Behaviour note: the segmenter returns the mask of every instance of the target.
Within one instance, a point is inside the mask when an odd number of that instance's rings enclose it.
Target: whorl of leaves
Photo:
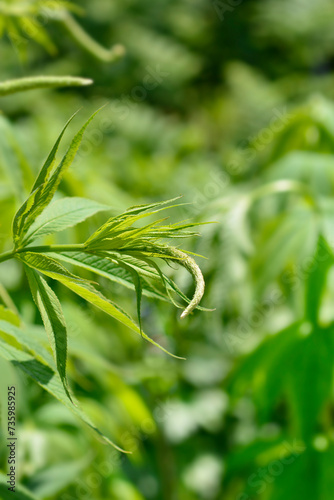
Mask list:
[[[204,279],[196,262],[189,254],[171,245],[169,240],[189,237],[199,234],[193,229],[197,224],[187,221],[169,224],[165,217],[145,224],[145,218],[156,215],[174,206],[177,199],[135,206],[118,215],[112,216],[83,243],[68,245],[43,245],[39,240],[44,237],[74,226],[100,211],[111,210],[108,206],[82,198],[64,198],[51,202],[64,175],[71,165],[81,144],[85,130],[96,114],[95,112],[76,134],[62,159],[57,163],[56,157],[62,137],[73,117],[66,124],[40,171],[27,198],[17,212],[13,221],[13,233],[14,249],[0,256],[0,263],[14,257],[24,264],[33,299],[39,311],[47,333],[54,357],[54,363],[44,348],[37,344],[32,346],[20,329],[3,321],[0,329],[30,351],[34,362],[26,363],[24,355],[0,343],[0,352],[7,360],[13,355],[18,366],[25,370],[29,364],[29,374],[62,401],[67,398],[68,404],[72,406],[72,398],[67,380],[67,328],[60,301],[45,279],[50,278],[59,282],[79,296],[131,329],[153,344],[169,354],[165,349],[144,333],[141,320],[141,303],[143,294],[158,299],[172,302],[175,306],[183,308],[182,319],[198,307],[204,292]],[[70,272],[63,264],[84,269],[132,289],[136,292],[138,324],[116,303],[105,297],[95,284]],[[164,273],[160,266],[161,262],[180,264],[191,274],[195,283],[195,291],[191,300],[184,294],[173,280]],[[40,376],[43,369],[52,372],[51,385]],[[176,298],[185,303],[184,307],[177,302]]]

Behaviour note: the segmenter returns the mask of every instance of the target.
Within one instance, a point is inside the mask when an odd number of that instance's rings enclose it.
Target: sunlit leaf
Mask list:
[[[68,122],[57,141],[50,155],[42,169],[41,173],[36,182],[36,188],[18,211],[14,219],[13,230],[14,241],[17,245],[21,243],[25,235],[38,216],[41,215],[52,199],[66,170],[70,167],[75,157],[81,143],[85,130],[96,114],[95,112],[74,137],[68,150],[59,164],[52,174],[51,171],[54,160],[60,141]]]
[[[65,389],[68,394],[68,384],[66,375],[67,353],[67,329],[60,302],[53,291],[42,277],[31,268],[26,267],[26,271],[32,295],[41,315],[54,355],[58,372]]]
[[[16,367],[23,371],[57,399],[60,401],[97,433],[105,442],[119,449],[112,441],[101,433],[91,422],[85,414],[79,407],[74,405],[69,399],[63,387],[63,385],[58,375],[50,368],[45,364],[40,362],[30,355],[14,348],[5,343],[0,338],[0,356],[10,362]]]
[[[56,201],[47,206],[43,213],[39,216],[29,229],[24,239],[24,243],[27,244],[37,238],[58,232],[75,225],[85,220],[95,214],[101,211],[109,210],[110,207],[88,199],[73,197],[70,198],[64,198]]]
[[[26,252],[18,256],[20,260],[32,268],[37,270],[46,275],[61,282],[65,286],[84,299],[105,312],[115,319],[119,321],[140,335],[154,345],[174,357],[178,357],[170,353],[140,330],[140,329],[128,314],[126,313],[118,306],[105,297],[88,282],[77,278],[71,274],[57,262],[45,255]]]

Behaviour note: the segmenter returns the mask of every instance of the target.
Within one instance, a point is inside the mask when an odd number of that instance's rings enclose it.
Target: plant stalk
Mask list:
[[[193,259],[185,253],[173,247],[166,247],[165,251],[172,257],[178,259],[178,263],[187,269],[193,277],[196,285],[194,296],[189,304],[180,316],[183,318],[190,314],[198,305],[203,297],[205,286],[203,275],[199,267]],[[64,245],[49,245],[25,247],[18,248],[4,253],[0,255],[0,263],[14,258],[17,254],[29,252],[32,253],[44,253],[78,252],[87,249],[86,244],[66,244]]]
[[[196,285],[195,291],[192,299],[190,303],[182,313],[180,318],[182,319],[189,315],[199,304],[204,294],[205,286],[205,282],[201,271],[194,259],[185,253],[176,248],[172,247],[166,247],[165,250],[169,255],[178,259],[177,263],[184,267],[188,272],[192,275]]]
[[[0,96],[4,96],[23,91],[44,88],[70,87],[77,86],[84,86],[92,84],[94,82],[90,79],[87,79],[78,77],[64,76],[59,77],[57,76],[37,76],[35,77],[29,77],[21,78],[0,82]]]
[[[62,23],[76,42],[84,49],[96,58],[102,61],[111,63],[116,61],[124,56],[125,52],[124,46],[117,44],[109,49],[107,49],[102,46],[91,37],[81,26],[70,13],[64,10],[58,20]]]
[[[73,252],[82,251],[84,248],[84,244],[80,244],[68,245],[51,245],[37,246],[25,247],[12,250],[4,253],[0,255],[0,263],[9,260],[13,258],[18,254],[27,252],[38,253],[46,253],[55,252],[53,253],[62,252]]]

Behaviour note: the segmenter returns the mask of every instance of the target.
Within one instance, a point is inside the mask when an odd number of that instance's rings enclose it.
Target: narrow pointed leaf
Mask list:
[[[19,259],[30,267],[39,271],[47,276],[57,280],[75,293],[103,311],[129,328],[166,353],[176,358],[183,359],[171,353],[154,341],[143,332],[139,328],[129,315],[115,304],[105,297],[88,282],[80,279],[70,274],[63,266],[47,256],[42,254],[35,254],[27,252],[18,255]],[[62,274],[61,269],[65,269]]]
[[[18,246],[22,241],[25,235],[38,216],[44,211],[51,201],[55,193],[64,174],[71,165],[81,144],[85,130],[98,111],[91,116],[75,136],[62,160],[50,177],[49,167],[42,169],[43,173],[40,181],[44,180],[43,184],[39,184],[19,210],[14,220],[13,229],[13,234],[15,245]],[[51,153],[50,161],[52,162],[53,153]]]
[[[0,324],[0,331],[4,333],[17,341],[20,345],[26,349],[31,353],[38,359],[42,361],[47,363],[50,367],[55,368],[54,360],[53,360],[52,356],[48,351],[35,337],[31,335],[29,329],[23,329],[9,322],[9,319],[1,317]]]
[[[305,319],[312,322],[315,326],[319,320],[318,316],[320,309],[321,301],[323,296],[327,275],[330,268],[334,263],[333,256],[326,242],[323,237],[319,237],[317,249],[312,264],[312,268],[308,274],[306,286],[305,305]]]
[[[157,202],[149,204],[144,204],[130,207],[126,212],[126,214],[132,214],[136,215],[140,213],[144,212],[148,210],[151,210],[164,205],[169,204],[181,198],[181,196],[178,196],[178,197],[160,202]]]
[[[66,252],[61,254],[52,254],[52,257],[56,257],[63,261],[87,270],[98,275],[108,279],[125,287],[134,290],[134,286],[131,273],[124,268],[120,267],[119,263],[110,257],[108,258],[99,255],[95,255],[82,252],[73,253]],[[143,294],[149,297],[166,301],[168,296],[156,289],[146,281],[142,284]],[[141,276],[157,280],[159,276],[154,276],[152,272],[139,268],[132,262],[125,261],[128,265],[130,264],[139,272]]]
[[[53,147],[39,174],[37,178],[31,191],[31,194],[36,189],[42,184],[48,180],[54,166],[57,152],[58,152],[59,146],[63,136],[67,128],[75,116],[76,116],[77,112],[70,117],[70,118],[65,125]]]
[[[49,36],[48,33],[40,23],[36,27],[36,22],[28,16],[23,16],[18,18],[18,22],[21,28],[24,33],[29,33],[29,37],[37,43],[41,45],[53,56],[57,54],[57,48]]]
[[[129,228],[137,221],[154,214],[159,213],[159,212],[173,207],[173,205],[168,205],[168,203],[175,201],[177,198],[152,204],[133,207],[123,213],[111,218],[93,234],[89,238],[86,243],[88,247],[93,248],[101,241],[108,236],[115,236],[116,231],[119,233],[125,232]],[[146,211],[152,208],[158,208],[150,212]]]
[[[57,279],[57,275],[75,280],[84,282],[84,280],[72,274],[63,266],[58,261],[47,256],[43,254],[31,252],[28,251],[21,254],[17,254],[17,258],[26,264],[30,267],[39,271],[45,274],[54,279]]]
[[[65,320],[60,303],[56,295],[43,278],[30,268],[26,266],[26,272],[33,298],[40,312],[54,355],[58,372],[64,386],[65,391],[69,394],[66,372],[67,356],[67,329]]]
[[[55,233],[76,225],[97,213],[101,211],[109,210],[111,208],[91,200],[75,197],[65,198],[56,201],[47,206],[43,213],[37,218],[28,231],[24,239],[24,243],[27,244],[40,237]]]
[[[123,262],[124,263],[118,263],[123,267],[131,274],[135,289],[136,293],[137,303],[137,315],[140,332],[142,333],[141,311],[141,306],[143,290],[140,276],[138,272],[130,266],[129,266]]]
[[[125,452],[115,444],[107,437],[95,426],[81,409],[73,404],[68,397],[58,374],[53,371],[47,364],[42,363],[29,354],[19,350],[7,344],[0,339],[0,356],[2,357],[27,374],[41,386],[73,412],[77,416],[83,421],[101,437],[104,442],[113,446],[120,451]]]

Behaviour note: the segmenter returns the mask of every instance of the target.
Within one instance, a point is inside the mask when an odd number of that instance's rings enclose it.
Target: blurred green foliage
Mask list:
[[[334,290],[333,259],[334,200],[333,9],[331,1],[246,0],[242,1],[171,0],[75,1],[71,14],[90,37],[83,40],[55,13],[63,2],[50,2],[47,12],[38,10],[44,2],[0,2],[0,21],[4,36],[0,43],[2,79],[33,75],[70,75],[94,79],[93,87],[33,91],[2,98],[0,122],[0,250],[8,250],[13,215],[24,200],[45,157],[67,118],[82,105],[85,117],[107,102],[86,136],[79,158],[60,184],[61,195],[87,198],[112,206],[117,214],[133,204],[157,201],[182,194],[185,204],[170,215],[174,220],[218,221],[201,229],[202,237],[188,244],[188,250],[208,257],[200,261],[208,285],[204,304],[216,312],[197,312],[183,323],[172,306],[143,298],[143,326],[159,344],[188,360],[170,359],[54,282],[52,286],[60,298],[69,330],[69,378],[82,407],[100,428],[133,454],[125,456],[99,442],[68,410],[6,362],[1,363],[2,402],[7,385],[17,384],[20,452],[18,471],[22,498],[54,499],[135,500],[241,500],[332,499],[334,452],[333,416]],[[16,308],[36,336],[45,334],[19,263],[10,261],[0,265],[0,297],[6,309]],[[106,219],[100,214],[56,237],[58,243],[82,242]],[[136,311],[135,294],[101,278],[100,284],[128,310]],[[113,47],[126,46],[127,54],[113,65],[101,59],[99,49]],[[190,296],[194,287],[185,272],[169,270],[171,276]],[[6,407],[2,405],[2,437],[6,436]],[[5,472],[7,448],[1,444],[1,463]],[[36,28],[27,30],[22,15]],[[20,16],[13,7],[29,9]]]

